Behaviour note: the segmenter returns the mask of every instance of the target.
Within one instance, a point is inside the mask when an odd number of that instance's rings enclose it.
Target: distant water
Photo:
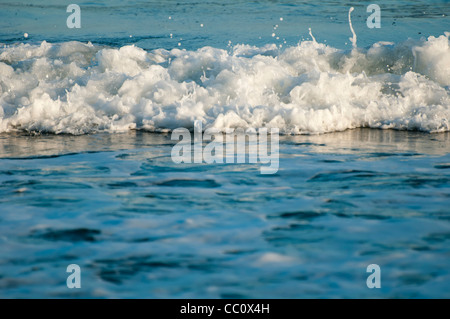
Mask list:
[[[317,42],[329,44],[340,49],[351,49],[351,44],[348,40],[351,35],[348,25],[348,11],[351,6],[355,7],[352,18],[355,30],[359,37],[358,41],[361,47],[369,46],[378,41],[403,41],[410,37],[417,40],[423,37],[442,35],[444,31],[449,31],[450,21],[450,2],[446,0],[394,1],[339,1],[327,0],[318,2],[306,0],[295,1],[261,0],[248,1],[240,0],[223,1],[169,0],[164,1],[148,0],[107,0],[62,2],[58,0],[18,0],[14,1],[2,0],[0,4],[0,42],[8,43],[48,41],[54,43],[74,40],[117,47],[129,44],[135,44],[141,48],[148,50],[163,48],[172,49],[182,43],[182,47],[191,50],[207,46],[225,49],[230,41],[234,44],[246,44],[260,46],[270,43],[283,44],[284,38],[289,46],[294,46],[301,40],[311,39],[307,30],[311,27]],[[81,29],[69,29],[65,26],[68,14],[65,9],[69,3],[76,3],[81,6],[82,14]],[[382,11],[380,29],[367,29],[366,20],[369,15],[366,11],[368,4],[377,3]],[[28,40],[23,38],[24,32],[29,34]],[[275,32],[279,39],[272,37]]]
[[[368,29],[366,23],[368,1],[341,3],[333,1],[226,1],[205,2],[183,1],[109,1],[79,2],[82,12],[82,29],[66,28],[66,5],[53,1],[0,1],[0,297],[144,297],[155,298],[190,297],[232,298],[365,297],[449,297],[450,285],[450,151],[450,3],[446,1],[381,1],[381,29]],[[284,135],[280,137],[280,169],[276,175],[261,175],[257,164],[174,164],[171,159],[170,129],[193,126],[194,120],[201,120],[205,127],[278,127]],[[382,268],[382,289],[366,288],[366,266],[375,263]],[[82,289],[68,290],[66,267],[74,262],[82,268]],[[352,50],[347,10],[353,5],[352,23],[357,35],[357,48]]]

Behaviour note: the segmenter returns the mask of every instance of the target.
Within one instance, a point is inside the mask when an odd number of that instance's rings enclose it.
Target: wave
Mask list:
[[[237,45],[227,50],[207,46],[194,51],[157,49],[149,52],[135,46],[125,46],[118,48],[75,42],[7,45],[0,49],[0,132],[12,132],[16,131],[79,134],[103,131],[114,132],[138,129],[158,132],[171,130],[180,127],[192,128],[195,120],[202,120],[204,128],[213,127],[220,129],[243,127],[277,127],[284,134],[311,134],[331,132],[361,127],[439,132],[450,131],[450,53],[449,32],[444,35],[399,43],[378,42],[369,47],[343,51],[315,41],[304,41],[293,47],[281,48],[273,44],[262,47]]]

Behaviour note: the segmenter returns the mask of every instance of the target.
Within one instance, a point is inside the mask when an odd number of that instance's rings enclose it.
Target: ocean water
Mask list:
[[[366,27],[368,1],[213,1],[81,1],[81,29],[68,29],[66,5],[56,1],[0,1],[0,297],[5,298],[140,298],[450,298],[450,46],[450,1],[379,1],[382,28]],[[171,158],[171,130],[181,127],[192,129],[196,120],[202,121],[204,128],[276,128],[280,129],[279,171],[272,175],[260,174],[260,164],[175,164]],[[82,289],[67,289],[67,265],[78,264],[82,272]],[[381,266],[381,289],[368,289],[366,267],[372,263]],[[351,18],[354,36],[349,28],[349,8],[354,7]]]

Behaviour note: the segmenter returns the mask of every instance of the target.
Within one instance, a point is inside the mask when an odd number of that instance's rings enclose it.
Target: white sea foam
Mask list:
[[[278,127],[282,133],[294,134],[331,132],[360,127],[387,128],[442,132],[450,130],[450,55],[449,32],[439,37],[431,37],[422,41],[409,40],[398,44],[380,42],[367,49],[356,48],[351,51],[342,51],[314,41],[305,41],[296,46],[281,50],[275,45],[260,47],[237,45],[230,51],[209,47],[193,51],[174,49],[170,51],[161,49],[148,52],[134,46],[111,48],[76,42],[53,44],[43,42],[39,45],[22,44],[6,46],[0,49],[0,132],[23,131],[81,134],[99,131],[111,132],[138,129],[153,131],[170,130],[179,127],[192,128],[195,119],[203,121],[203,128],[213,127],[221,129],[240,127]]]

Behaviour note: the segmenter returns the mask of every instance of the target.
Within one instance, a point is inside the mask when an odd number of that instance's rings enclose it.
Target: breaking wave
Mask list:
[[[140,129],[151,131],[167,131],[180,127],[192,128],[195,120],[202,120],[204,128],[213,127],[221,129],[240,127],[278,127],[283,134],[311,134],[339,131],[360,127],[441,132],[450,131],[450,55],[449,32],[444,35],[421,40],[408,40],[402,43],[377,42],[369,48],[344,51],[313,41],[305,41],[296,46],[280,49],[275,44],[262,47],[238,45],[228,50],[206,47],[193,51],[160,49],[149,52],[134,46],[115,48],[77,42],[8,45],[0,49],[0,132],[12,132],[16,131],[83,134],[101,131],[113,132]]]

